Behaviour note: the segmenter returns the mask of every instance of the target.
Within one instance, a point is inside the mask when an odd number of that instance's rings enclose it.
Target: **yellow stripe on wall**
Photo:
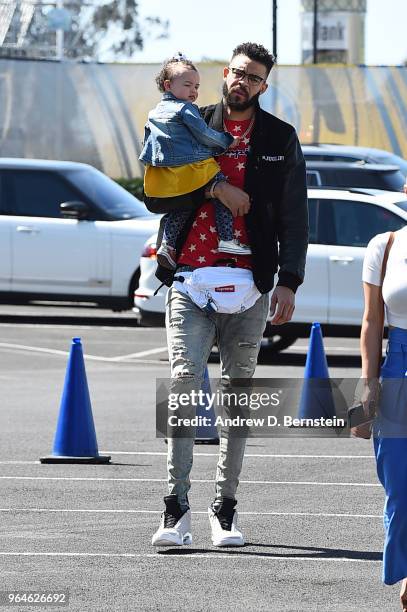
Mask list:
[[[406,136],[401,121],[401,117],[397,109],[388,80],[388,74],[387,69],[377,68],[373,68],[371,73],[381,93],[382,101],[387,112],[393,129],[397,138],[399,145],[403,139],[404,140]]]
[[[406,69],[401,69],[396,67],[391,67],[390,70],[392,76],[396,87],[400,96],[404,111],[404,117],[400,117],[402,133],[398,135],[399,144],[403,154],[403,157],[407,157],[407,85],[402,76],[401,71],[402,70],[406,73]]]
[[[337,124],[342,124],[343,128],[339,131],[333,131],[327,123],[326,116],[322,114],[319,137],[320,141],[334,144],[351,143],[355,142],[355,125],[354,114],[352,108],[352,94],[346,72],[343,68],[336,68],[332,69],[326,67],[322,68],[335,96],[336,107],[331,105],[330,112],[339,114],[341,120]]]
[[[358,68],[356,67],[352,69],[352,80],[356,94],[356,102],[358,109],[359,131],[360,136],[359,141],[359,146],[367,146],[380,148],[391,150],[390,140],[384,126],[373,95],[368,85],[365,75],[366,68]]]

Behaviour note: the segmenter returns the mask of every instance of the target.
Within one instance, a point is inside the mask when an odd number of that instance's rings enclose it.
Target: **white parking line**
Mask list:
[[[265,555],[256,553],[255,555],[237,551],[233,554],[229,553],[209,553],[197,554],[193,552],[189,553],[185,548],[180,555],[171,555],[172,563],[175,559],[201,560],[201,559],[238,560],[249,560],[259,559],[271,561],[306,561],[329,562],[372,563],[379,564],[382,560],[370,559],[355,559],[344,557],[321,557],[314,553],[315,556],[304,557],[300,557],[293,555]],[[129,559],[138,558],[153,558],[157,560],[164,560],[168,565],[169,559],[167,554],[153,553],[107,553],[75,552],[4,552],[0,551],[0,557],[66,557],[105,558]],[[324,554],[322,549],[320,554]]]
[[[48,508],[0,508],[0,513],[13,513],[17,512],[36,513],[63,513],[118,514],[149,514],[156,515],[160,514],[161,510],[145,510],[123,509],[68,509],[64,508],[60,509]],[[245,511],[239,511],[239,515],[254,516],[271,516],[294,517],[312,517],[335,518],[357,518],[370,519],[374,518],[381,519],[384,517],[380,514],[360,514],[338,513],[320,513],[298,512],[267,512]],[[203,515],[207,516],[208,511],[192,511],[192,515]]]
[[[352,353],[360,354],[360,348],[356,347],[352,347],[334,346],[324,345],[325,352],[326,351]],[[288,351],[294,352],[298,350],[307,352],[309,347],[306,345],[293,345],[283,350]]]
[[[161,353],[169,351],[167,350],[169,349],[165,346],[166,347],[161,347],[130,354],[116,357],[112,358],[112,361],[121,361],[127,359],[132,359],[142,357],[149,355]]]
[[[245,454],[245,458],[262,458],[307,459],[330,459],[334,460],[341,459],[347,460],[362,459],[374,460],[374,455],[319,455],[297,454],[249,454]],[[167,452],[133,451],[108,451],[104,450],[99,452],[100,454],[115,455],[130,455],[153,456],[167,456]],[[42,465],[40,461],[9,460],[1,461],[0,459],[0,465]],[[204,453],[194,452],[194,457],[218,457],[218,453]]]
[[[74,331],[75,329],[88,330],[95,330],[96,326],[94,325],[82,325],[75,322],[75,325],[70,324],[34,323],[25,323],[27,324],[18,323],[18,328],[35,329],[39,328],[50,329],[66,329]],[[151,328],[123,326],[124,327],[111,325],[112,326],[97,326],[97,330],[116,331],[130,331],[134,329],[138,335],[144,332],[151,336]],[[4,327],[16,329],[16,323],[0,323],[0,328]],[[27,313],[15,313],[19,316],[27,316]],[[5,315],[2,313],[0,318]],[[12,316],[15,316],[14,312]]]
[[[349,460],[360,459],[374,459],[373,455],[304,455],[266,454],[245,454],[245,458],[269,458],[308,459],[330,459],[334,460],[339,459]],[[134,455],[157,456],[167,457],[167,453],[163,452],[124,452],[120,453],[112,451],[100,451],[100,454],[117,455]],[[9,460],[3,461],[0,460],[0,465],[42,465],[39,460],[33,461],[16,460],[16,461]],[[218,453],[198,453],[194,452],[194,457],[218,457]]]
[[[36,352],[53,354],[57,355],[68,356],[69,352],[60,350],[43,348],[24,345],[8,343],[0,342],[0,348],[11,349],[15,349],[30,352]]]
[[[131,364],[135,358],[167,351],[167,347],[161,347],[127,355],[112,357],[103,357],[84,353],[84,358],[89,361],[95,361],[112,363],[125,362],[128,360]],[[25,352],[41,353],[66,357],[69,355],[69,351],[65,351],[40,347],[8,343],[0,342],[0,349],[8,349],[17,350]],[[162,363],[159,361],[146,361],[143,363]],[[167,361],[162,364],[168,365]]]
[[[360,354],[360,349],[356,347],[346,347],[328,346],[324,345],[325,351],[332,351],[343,352],[347,351],[352,352],[356,352]],[[309,347],[307,346],[309,345],[293,345],[288,347],[283,351],[289,351],[294,352],[297,350],[303,350],[307,351]]]
[[[56,325],[52,324],[26,324],[18,323],[18,328],[33,329],[39,328],[50,329],[69,329],[73,330],[75,329],[88,330],[95,329],[95,326],[83,325],[64,325],[60,324]],[[0,323],[0,328],[16,328],[16,323]],[[17,314],[12,316],[27,316],[27,313],[16,313]],[[128,330],[128,328],[116,328],[118,329],[124,329]],[[7,313],[5,316],[9,316]],[[5,315],[0,315],[0,317],[3,316]],[[117,329],[115,328],[112,327],[112,329]]]
[[[69,351],[65,351],[53,349],[38,347],[16,344],[0,342],[0,349],[8,349],[19,350],[25,352],[41,353],[66,357],[69,355]],[[112,358],[103,357],[86,354],[84,356],[87,360],[98,361],[111,362]]]
[[[41,465],[40,461],[14,461],[8,460],[10,461],[0,461],[0,464],[3,465]]]
[[[0,476],[0,480],[11,480],[54,481],[73,481],[96,482],[104,482],[108,481],[115,482],[167,482],[167,479],[163,478],[108,478],[98,477],[94,478],[84,477],[58,477],[36,476]],[[360,487],[382,487],[377,483],[363,483],[341,482],[327,482],[305,481],[279,481],[257,480],[240,480],[241,484],[283,485],[323,486]],[[204,483],[213,484],[213,479],[191,479],[191,483]]]
[[[257,454],[245,453],[244,457],[259,458],[302,458],[325,459],[373,459],[375,455],[321,455],[299,454]],[[100,454],[119,455],[136,455],[167,456],[167,452],[163,451],[110,451],[102,450]],[[214,457],[218,457],[218,453],[206,453],[194,452],[194,456]]]

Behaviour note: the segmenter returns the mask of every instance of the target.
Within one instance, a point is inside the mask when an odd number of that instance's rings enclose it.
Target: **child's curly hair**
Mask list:
[[[174,74],[174,67],[181,65],[186,67],[197,72],[196,66],[181,53],[179,51],[175,56],[165,61],[160,71],[156,77],[155,80],[158,88],[161,93],[165,93],[164,82],[166,80],[171,80]]]

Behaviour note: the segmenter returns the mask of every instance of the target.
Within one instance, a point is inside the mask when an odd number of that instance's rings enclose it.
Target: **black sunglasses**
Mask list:
[[[252,84],[259,85],[264,81],[267,80],[257,75],[249,73],[248,73],[243,70],[229,66],[229,69],[235,77],[239,80],[243,80],[247,77],[248,82]]]

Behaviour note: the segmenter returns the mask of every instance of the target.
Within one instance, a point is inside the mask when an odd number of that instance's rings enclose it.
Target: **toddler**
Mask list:
[[[199,74],[195,66],[181,54],[165,62],[156,80],[159,89],[163,94],[161,101],[149,114],[145,130],[144,144],[140,159],[145,165],[144,188],[146,196],[157,198],[172,198],[190,193],[206,185],[211,181],[212,191],[216,182],[225,178],[213,156],[222,154],[226,149],[237,147],[241,138],[233,138],[230,134],[216,131],[207,126],[194,103],[198,96]],[[185,222],[191,214],[191,210],[182,210],[182,197],[178,209],[166,214],[162,244],[157,252],[157,259],[160,265],[172,269],[176,268],[176,242]],[[234,238],[232,213],[220,202],[214,198],[217,231],[219,239],[218,252],[238,255],[250,255],[251,249]]]

